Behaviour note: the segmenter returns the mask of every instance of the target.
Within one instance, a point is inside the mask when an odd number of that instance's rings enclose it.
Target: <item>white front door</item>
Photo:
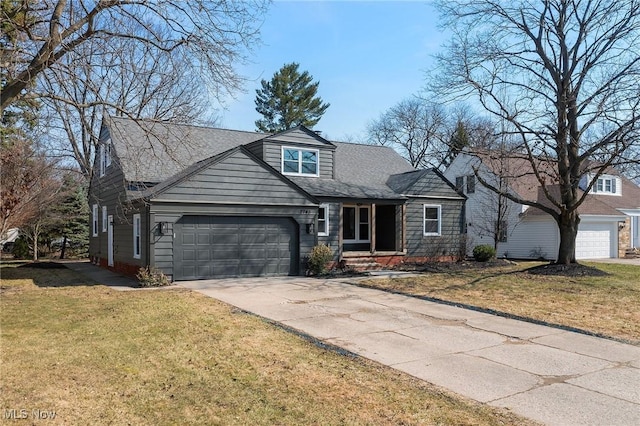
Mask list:
[[[108,218],[108,226],[107,230],[108,236],[108,266],[114,266],[113,245],[113,215],[109,215]]]

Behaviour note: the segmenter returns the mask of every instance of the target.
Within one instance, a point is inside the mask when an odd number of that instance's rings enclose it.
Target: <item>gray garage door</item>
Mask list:
[[[174,280],[185,280],[230,277],[283,275],[297,275],[298,257],[298,227],[291,218],[193,216],[185,216],[175,225],[174,254]]]

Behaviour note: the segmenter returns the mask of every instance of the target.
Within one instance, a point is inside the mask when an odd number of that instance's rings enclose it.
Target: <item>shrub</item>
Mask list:
[[[13,245],[12,252],[13,256],[17,259],[25,259],[29,258],[32,251],[30,248],[28,243],[24,235],[20,235],[16,240]]]
[[[493,246],[487,245],[479,245],[473,248],[473,256],[476,261],[481,262],[485,262],[495,257],[496,251]]]
[[[143,287],[157,287],[166,286],[170,284],[168,277],[161,271],[157,269],[148,266],[144,268],[140,268],[136,276],[142,288]]]
[[[313,247],[309,256],[308,260],[308,264],[309,268],[314,275],[318,275],[323,274],[327,272],[327,266],[329,262],[333,259],[333,253],[330,247],[326,245],[321,243]]]

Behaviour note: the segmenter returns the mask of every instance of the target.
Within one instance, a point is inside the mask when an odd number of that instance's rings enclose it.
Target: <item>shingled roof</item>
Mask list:
[[[416,170],[408,162],[401,157],[391,147],[337,142],[332,142],[336,147],[334,161],[334,171],[335,179],[321,179],[302,177],[291,178],[294,182],[311,194],[321,197],[367,199],[403,200],[407,198],[394,191],[386,184],[390,175]]]
[[[495,174],[506,176],[510,187],[522,198],[536,201],[546,206],[554,208],[546,196],[529,160],[522,155],[511,157],[502,155],[498,152],[484,151],[471,154],[481,160],[484,165]],[[614,169],[609,168],[606,173],[620,177],[622,184],[622,196],[617,196],[598,194],[587,194],[584,201],[578,208],[578,213],[582,215],[620,215],[620,209],[640,209],[640,187],[622,175]],[[557,176],[556,164],[548,160],[539,160],[537,164],[538,173],[545,182],[546,189],[555,199],[560,200],[560,193]],[[540,215],[547,214],[538,209],[527,209],[527,214]],[[585,169],[589,170],[593,163],[585,163]],[[578,190],[579,198],[584,194],[583,190]]]
[[[464,200],[466,197],[457,192],[454,187],[436,168],[431,169],[416,170],[390,176],[386,184],[396,192],[404,195],[423,196],[427,194],[431,196],[453,198]]]
[[[245,144],[264,138],[265,134],[178,124],[171,124],[149,120],[133,120],[128,118],[108,117],[111,140],[126,180],[132,182],[159,183],[197,162]]]
[[[288,132],[275,135],[152,121],[110,117],[108,122],[113,146],[127,181],[157,184],[197,166],[198,163],[234,148],[262,140],[277,140],[288,137]],[[402,200],[406,198],[387,186],[387,180],[391,175],[414,171],[413,167],[390,147],[326,141],[322,141],[334,147],[334,179],[299,177],[287,177],[293,182],[313,196],[340,198]],[[305,131],[307,135],[315,136],[313,131]]]

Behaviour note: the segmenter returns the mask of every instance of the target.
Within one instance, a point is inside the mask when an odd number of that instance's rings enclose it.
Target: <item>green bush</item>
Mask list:
[[[166,286],[170,284],[170,282],[167,276],[159,270],[154,268],[147,267],[143,268],[140,268],[136,276],[142,288],[143,287],[157,287]]]
[[[324,244],[319,244],[314,246],[308,259],[308,264],[309,268],[314,275],[320,275],[326,273],[328,270],[327,266],[329,262],[333,259],[333,253],[330,247]]]
[[[32,252],[26,239],[24,235],[20,235],[16,240],[13,246],[12,251],[13,256],[17,259],[28,259]]]
[[[496,251],[493,246],[487,245],[479,245],[473,248],[473,256],[476,261],[481,262],[485,262],[492,259],[496,256]]]

